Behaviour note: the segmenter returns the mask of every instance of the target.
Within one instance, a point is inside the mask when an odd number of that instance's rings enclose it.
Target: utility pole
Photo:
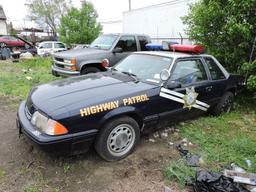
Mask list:
[[[131,0],[129,0],[129,11],[131,11]]]

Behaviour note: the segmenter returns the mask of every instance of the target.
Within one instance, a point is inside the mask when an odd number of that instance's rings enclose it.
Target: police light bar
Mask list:
[[[163,46],[160,44],[149,43],[145,45],[146,49],[150,50],[151,51],[159,51],[163,50]]]
[[[174,45],[169,45],[169,49],[173,51],[182,52],[186,52],[193,53],[197,54],[204,53],[205,49],[203,46],[199,45],[188,45],[172,44]]]

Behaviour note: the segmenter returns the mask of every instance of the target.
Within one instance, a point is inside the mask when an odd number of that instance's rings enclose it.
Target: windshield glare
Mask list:
[[[173,59],[171,58],[164,57],[158,56],[138,54],[134,54],[127,57],[116,65],[114,68],[115,69],[121,72],[127,72],[135,75],[142,81],[146,81],[155,83],[159,83],[161,82],[160,78],[160,74],[162,70],[167,69],[169,69]]]
[[[113,44],[116,40],[118,36],[116,35],[102,35],[100,36],[93,41],[89,47],[92,48],[97,48],[106,50],[110,49],[113,45]]]

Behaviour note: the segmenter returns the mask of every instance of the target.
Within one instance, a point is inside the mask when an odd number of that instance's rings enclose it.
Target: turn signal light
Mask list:
[[[77,60],[75,59],[71,59],[70,63],[74,65],[76,65],[77,64]]]
[[[61,124],[56,121],[55,121],[51,119],[49,119],[48,122],[48,127],[46,133],[50,135],[60,135],[67,134],[68,132],[68,130]]]

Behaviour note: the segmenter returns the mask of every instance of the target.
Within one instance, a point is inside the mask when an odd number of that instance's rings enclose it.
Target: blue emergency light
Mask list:
[[[146,48],[151,51],[159,51],[163,50],[163,46],[160,44],[149,43],[145,45]]]

